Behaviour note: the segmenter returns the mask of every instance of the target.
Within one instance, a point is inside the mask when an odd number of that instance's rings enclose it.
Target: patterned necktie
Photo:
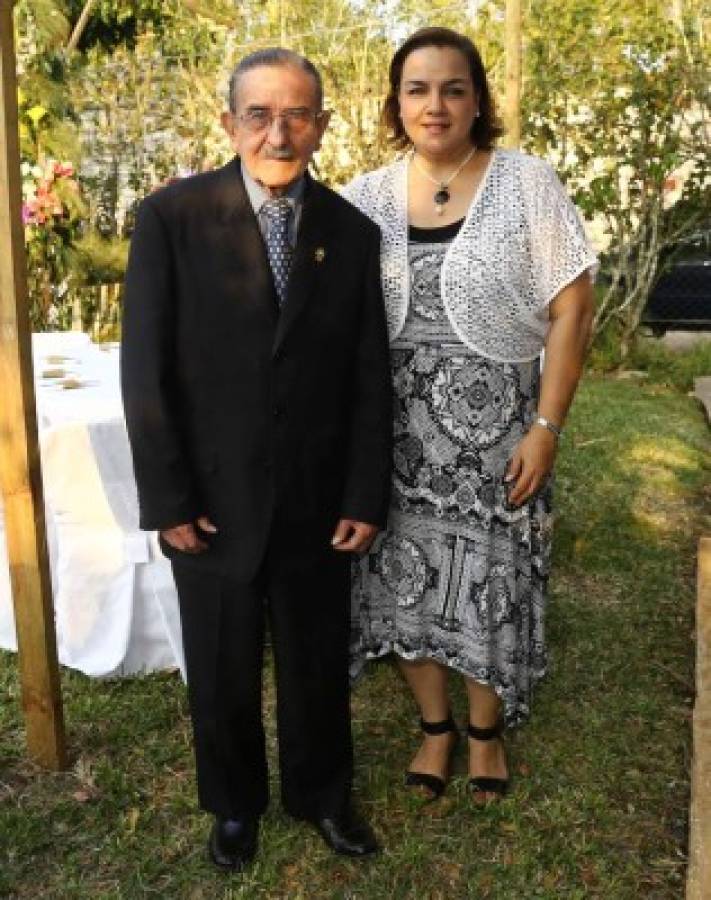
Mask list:
[[[284,303],[286,297],[287,285],[292,256],[292,250],[289,240],[288,228],[291,211],[291,205],[285,197],[268,199],[263,205],[262,209],[266,216],[269,224],[266,242],[269,260],[280,305]]]

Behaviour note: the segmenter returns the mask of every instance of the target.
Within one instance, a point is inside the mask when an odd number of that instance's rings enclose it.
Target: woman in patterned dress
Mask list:
[[[471,40],[446,28],[426,28],[412,35],[394,55],[384,116],[396,146],[410,152],[393,164],[356,178],[343,193],[381,226],[382,278],[392,342],[392,363],[396,397],[394,479],[389,528],[354,569],[354,655],[356,662],[394,652],[420,710],[423,740],[410,765],[405,782],[434,799],[444,790],[457,733],[451,714],[447,680],[452,670],[464,676],[469,702],[469,787],[475,803],[502,797],[509,783],[501,727],[520,723],[528,716],[532,686],[545,672],[544,606],[551,542],[550,478],[561,428],[579,380],[592,317],[591,267],[595,263],[576,212],[551,168],[542,159],[493,147],[499,133],[483,64]]]

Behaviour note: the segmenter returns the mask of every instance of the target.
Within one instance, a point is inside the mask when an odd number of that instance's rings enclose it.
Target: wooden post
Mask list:
[[[693,749],[691,773],[690,830],[686,896],[687,900],[704,900],[711,897],[711,536],[700,537],[698,545],[697,596],[696,613],[696,699],[693,717]]]
[[[516,148],[520,147],[521,133],[521,84],[522,62],[522,41],[521,0],[506,0],[505,23],[505,89],[504,122],[506,130],[504,141],[507,147]]]
[[[0,10],[0,380],[0,482],[4,504],[4,514],[19,653],[19,661],[28,750],[31,757],[47,768],[60,769],[67,763],[45,524],[34,390],[24,240],[21,213],[21,193],[16,74],[13,26],[13,3],[2,3]]]

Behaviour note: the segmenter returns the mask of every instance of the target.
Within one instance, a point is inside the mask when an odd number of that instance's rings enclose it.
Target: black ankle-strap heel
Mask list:
[[[443,778],[431,774],[408,771],[405,776],[405,786],[410,787],[424,787],[431,795],[426,799],[433,801],[441,797],[445,789],[453,753],[459,741],[459,732],[451,714],[446,720],[435,722],[427,722],[420,718],[420,726],[423,732],[428,735],[440,735],[454,732],[456,738],[450,751],[447,776]]]
[[[503,779],[485,776],[470,777],[467,786],[467,790],[471,795],[484,794],[494,794],[497,800],[503,798],[509,790],[510,784],[510,778]],[[469,724],[467,730],[468,737],[481,741],[488,741],[500,738],[503,732],[503,721],[499,720],[494,726],[487,728],[481,728]]]

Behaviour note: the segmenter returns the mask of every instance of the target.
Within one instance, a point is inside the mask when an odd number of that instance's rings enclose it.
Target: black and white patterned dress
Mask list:
[[[395,397],[395,439],[393,496],[388,530],[380,535],[370,552],[354,565],[353,640],[354,672],[367,660],[393,652],[407,659],[430,658],[493,687],[503,700],[506,723],[517,724],[529,715],[531,687],[545,672],[544,605],[551,544],[550,484],[520,510],[508,507],[503,477],[511,452],[528,428],[537,404],[540,362],[498,363],[469,349],[454,332],[441,302],[440,273],[445,254],[461,223],[437,229],[411,229],[408,250],[411,298],[405,326],[391,347]]]

